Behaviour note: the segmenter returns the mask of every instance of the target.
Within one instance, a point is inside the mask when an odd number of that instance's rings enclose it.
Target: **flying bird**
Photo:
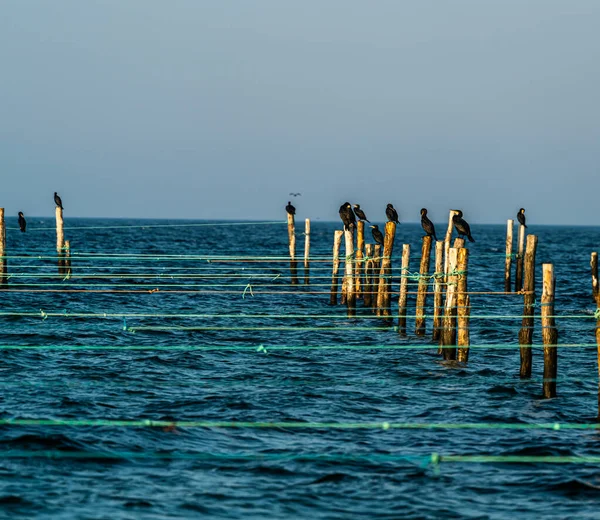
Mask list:
[[[432,236],[435,241],[437,241],[434,225],[427,215],[427,209],[422,207],[421,212],[421,223],[422,227],[428,236]]]
[[[57,207],[64,209],[62,203],[62,201],[60,197],[57,193],[58,192],[54,192],[54,201]]]
[[[520,224],[527,228],[526,223],[525,210],[526,209],[522,208],[518,211],[517,218]]]
[[[341,219],[344,224],[344,229],[353,231],[356,226],[356,221],[355,216],[350,203],[346,202],[339,208],[339,214]]]
[[[384,245],[384,237],[377,225],[373,225],[369,227],[373,228],[372,229],[372,235],[374,239],[377,244]]]
[[[301,193],[297,192],[298,193],[289,193],[290,196],[295,196],[293,197],[300,196],[301,196]]]
[[[463,214],[461,210],[451,210],[455,212],[452,218],[453,223],[458,233],[460,238],[466,236],[470,242],[475,242],[471,235],[470,228],[469,224],[462,218]]]
[[[296,209],[291,203],[291,201],[288,201],[288,203],[285,209],[286,209],[287,213],[291,215],[295,215]]]
[[[18,221],[19,227],[21,232],[26,232],[26,225],[27,225],[26,221],[22,212],[19,212],[18,215]]]
[[[360,220],[365,221],[370,223],[371,222],[367,219],[365,214],[363,210],[361,209],[359,204],[355,204],[354,207],[354,212],[356,216]]]
[[[386,215],[389,221],[394,222],[398,224],[400,224],[399,220],[398,219],[398,214],[391,203],[388,203],[386,209]]]

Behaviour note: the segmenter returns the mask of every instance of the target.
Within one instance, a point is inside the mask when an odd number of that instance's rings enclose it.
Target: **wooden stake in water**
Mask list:
[[[406,335],[406,326],[407,320],[406,316],[407,312],[407,296],[410,255],[410,244],[403,244],[401,275],[398,305],[398,332],[402,335]]]
[[[444,273],[447,275],[449,269],[448,265],[449,261],[449,251],[453,228],[453,221],[452,219],[456,211],[450,210],[449,215],[449,220],[445,238],[444,243]],[[447,276],[444,277],[444,281],[447,281]]]
[[[373,311],[377,312],[378,297],[379,289],[379,274],[381,263],[381,244],[375,244],[374,249],[373,270],[371,276],[371,284],[372,302]]]
[[[507,292],[511,292],[511,269],[512,259],[513,237],[513,227],[514,221],[511,219],[507,220],[506,243],[505,273],[504,278],[505,278],[504,291]]]
[[[556,397],[557,359],[557,350],[558,332],[555,325],[554,311],[555,289],[555,281],[554,268],[553,264],[543,264],[543,287],[541,301],[541,310],[542,336],[544,347],[544,371],[543,394],[544,398],[551,398]]]
[[[354,241],[353,230],[344,230],[345,244],[345,266],[346,300],[348,312],[348,316],[354,316],[356,313],[356,299],[353,269],[354,263]]]
[[[524,295],[524,303],[522,323],[522,327],[519,333],[520,353],[520,377],[530,377],[532,369],[532,351],[531,346],[533,341],[535,294],[535,260],[537,244],[537,235],[528,235],[524,261],[524,283],[523,287]]]
[[[435,267],[434,290],[433,328],[432,339],[435,340],[440,340],[442,322],[441,318],[442,314],[442,304],[443,300],[442,289],[444,277],[444,241],[437,241],[435,249]]]
[[[420,265],[419,278],[416,302],[416,311],[415,332],[417,336],[423,336],[426,332],[426,322],[425,318],[426,312],[426,304],[427,290],[429,282],[429,269],[432,241],[433,240],[431,236],[426,236],[422,238],[422,251]]]
[[[357,223],[357,244],[355,254],[356,263],[355,264],[355,288],[356,298],[361,298],[363,290],[362,282],[364,267],[363,255],[364,243],[364,222],[360,219]]]
[[[365,307],[371,307],[372,303],[372,288],[373,266],[374,259],[373,261],[374,248],[373,244],[366,244],[365,248],[366,260],[364,267],[364,275],[363,296],[363,300]]]
[[[518,242],[518,254],[516,263],[515,286],[515,291],[518,292],[523,288],[523,280],[524,258],[523,254],[525,241],[525,226],[521,224],[519,225]]]
[[[592,294],[595,301],[598,301],[599,295],[598,269],[598,252],[591,252],[591,258],[590,262],[592,281]]]
[[[458,361],[467,362],[469,356],[470,336],[469,332],[470,302],[467,292],[468,266],[468,258],[469,252],[466,247],[458,249],[457,260],[457,293],[456,297],[457,303],[457,335],[458,355]]]
[[[295,216],[289,213],[287,214],[288,226],[289,249],[290,261],[291,284],[298,284],[297,271],[297,264],[295,254],[296,241],[295,232]]]
[[[64,228],[63,213],[63,209],[57,206],[55,211],[56,221],[56,229],[57,241],[56,246],[58,254],[62,254],[64,246]]]
[[[595,331],[597,346],[597,358],[598,380],[598,420],[600,420],[600,297],[597,301],[597,311],[596,331]]]
[[[456,303],[457,281],[457,274],[456,276],[458,257],[458,248],[450,248],[448,254],[448,267],[446,297],[443,322],[443,327],[440,344],[443,346],[442,352],[444,360],[456,360],[456,318],[457,314]]]
[[[71,277],[71,262],[70,245],[70,241],[66,239],[64,249],[64,274],[67,280]]]
[[[339,256],[341,241],[344,232],[340,230],[336,230],[334,233],[333,254],[332,282],[330,294],[330,305],[337,305],[338,279],[338,274],[340,261],[339,260]]]
[[[5,215],[5,209],[0,207],[0,285],[7,285],[8,281],[8,276],[7,259],[5,258],[6,254],[6,238]]]
[[[305,237],[304,260],[304,282],[307,286],[310,282],[310,266],[309,262],[310,248],[310,219],[306,218],[305,221]]]
[[[385,228],[384,245],[380,271],[378,293],[377,302],[378,310],[377,315],[384,317],[391,317],[391,259],[393,252],[394,241],[396,228],[395,222],[387,222]]]

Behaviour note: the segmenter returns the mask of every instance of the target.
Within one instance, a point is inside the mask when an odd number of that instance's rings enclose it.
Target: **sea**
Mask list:
[[[471,295],[471,348],[468,364],[442,360],[431,337],[433,300],[428,296],[427,335],[414,336],[414,293],[409,298],[408,334],[402,337],[393,323],[378,318],[358,300],[356,317],[348,317],[344,305],[330,305],[333,234],[340,222],[311,221],[309,281],[305,284],[303,218],[297,217],[298,284],[291,285],[286,222],[113,219],[65,219],[65,238],[70,241],[70,268],[58,264],[54,220],[29,217],[27,233],[19,233],[15,219],[7,218],[8,285],[0,293],[0,517],[36,519],[185,519],[192,518],[429,519],[598,518],[600,502],[600,432],[594,428],[598,414],[598,372],[589,253],[600,248],[600,227],[529,226],[527,232],[538,235],[536,297],[532,377],[520,378],[518,337],[524,296],[504,292],[505,225],[471,225],[475,243],[469,243],[468,287]],[[540,313],[542,263],[554,263],[556,278],[556,321],[559,335],[557,397],[544,400]],[[392,262],[392,314],[396,314],[402,243],[411,244],[410,273],[418,272],[422,231],[418,223],[398,225]],[[438,235],[444,236],[445,225],[438,223]]]

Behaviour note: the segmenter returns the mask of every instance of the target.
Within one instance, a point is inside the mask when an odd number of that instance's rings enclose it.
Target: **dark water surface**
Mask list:
[[[600,456],[600,434],[594,430],[472,428],[468,429],[288,427],[173,427],[89,425],[89,421],[132,420],[328,423],[486,423],[497,424],[592,423],[597,415],[597,369],[589,263],[590,252],[600,247],[600,228],[529,227],[538,237],[538,281],[543,261],[556,264],[557,315],[560,341],[558,399],[542,400],[542,352],[535,347],[532,379],[519,379],[518,334],[522,305],[522,296],[472,295],[471,344],[512,348],[472,348],[469,364],[442,363],[431,340],[430,318],[426,338],[414,338],[414,321],[409,319],[409,337],[402,337],[358,304],[358,317],[347,319],[344,306],[328,306],[334,223],[312,222],[311,252],[318,261],[311,264],[311,285],[289,286],[288,261],[217,261],[214,256],[284,256],[288,253],[286,224],[212,225],[189,227],[109,227],[192,223],[183,221],[67,220],[66,238],[71,240],[73,276],[67,281],[57,275],[52,220],[30,219],[27,235],[14,230],[16,223],[8,218],[7,246],[9,258],[10,291],[0,293],[0,344],[36,347],[0,350],[0,419],[65,419],[82,421],[74,426],[0,425],[0,512],[7,517],[116,519],[151,518],[497,518],[598,518],[600,475],[597,464],[444,462],[446,455],[557,456]],[[477,243],[470,245],[469,290],[503,291],[504,226],[472,226]],[[403,224],[397,229],[395,258],[400,256],[402,242],[412,245],[411,271],[418,271],[421,231],[417,225]],[[536,318],[534,343],[541,343],[540,324]],[[375,348],[396,345],[420,346],[413,349]],[[301,349],[308,346],[344,346],[336,349]],[[431,464],[432,454],[441,454],[441,464]],[[199,255],[194,260],[164,255]],[[105,254],[146,255],[110,258]],[[298,235],[298,251],[303,250],[303,236]],[[408,313],[414,314],[414,300],[411,296]]]

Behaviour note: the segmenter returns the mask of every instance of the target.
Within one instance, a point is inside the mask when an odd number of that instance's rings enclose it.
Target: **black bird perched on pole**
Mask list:
[[[421,212],[421,223],[422,227],[428,236],[433,236],[434,240],[437,241],[434,225],[427,215],[427,209],[422,207]]]
[[[291,201],[288,201],[286,208],[287,213],[291,215],[295,215],[296,210],[294,206],[291,203]]]
[[[517,218],[520,224],[527,228],[526,223],[525,210],[526,209],[522,208],[518,211]]]
[[[64,209],[62,203],[62,201],[60,197],[57,193],[58,192],[54,192],[54,201],[57,207]]]
[[[377,244],[384,245],[384,237],[377,225],[373,225],[369,227],[373,228],[372,229],[372,235],[374,239]]]
[[[466,236],[470,242],[475,242],[471,235],[470,228],[469,224],[462,218],[463,214],[461,210],[451,210],[455,212],[452,218],[453,223],[458,233],[460,238]]]
[[[362,220],[370,223],[371,222],[367,219],[365,214],[363,210],[361,209],[359,204],[355,204],[354,207],[354,212],[356,216],[360,220]]]
[[[386,209],[386,215],[389,221],[394,222],[398,224],[400,224],[399,220],[398,219],[398,214],[391,203],[388,203]]]
[[[19,212],[18,215],[18,221],[19,227],[21,232],[26,232],[26,225],[27,225],[26,221],[22,212]]]
[[[346,202],[339,208],[339,214],[341,219],[344,224],[344,230],[353,230],[356,226],[356,221],[355,216],[350,203]]]

